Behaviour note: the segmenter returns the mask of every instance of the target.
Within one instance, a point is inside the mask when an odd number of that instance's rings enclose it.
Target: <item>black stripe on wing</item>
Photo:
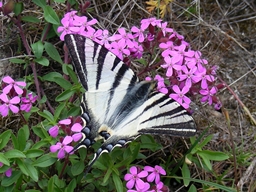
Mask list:
[[[85,56],[84,51],[86,43],[86,38],[82,36],[78,35],[66,35],[65,38],[65,43],[66,43],[70,53],[75,70],[79,77],[81,83],[86,90],[88,90],[87,81],[87,70],[85,64]]]

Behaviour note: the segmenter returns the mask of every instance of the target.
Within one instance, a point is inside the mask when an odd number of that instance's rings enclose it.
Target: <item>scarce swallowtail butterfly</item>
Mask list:
[[[104,47],[93,41],[80,35],[72,35],[70,34],[65,36],[65,41],[72,59],[73,65],[82,85],[86,91],[83,95],[81,103],[82,118],[84,122],[84,126],[82,132],[83,138],[76,148],[83,147],[88,148],[99,139],[105,140],[97,151],[87,170],[88,170],[103,152],[110,152],[117,146],[123,147],[128,142],[143,134],[164,134],[172,136],[193,136],[196,132],[196,126],[194,121],[190,114],[178,103],[166,95],[160,92],[154,91],[155,85],[155,81],[139,81],[134,72],[122,61],[116,56]]]

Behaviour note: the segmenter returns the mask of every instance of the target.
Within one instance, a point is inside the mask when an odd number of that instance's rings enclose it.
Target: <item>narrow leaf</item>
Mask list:
[[[44,17],[46,21],[55,25],[60,25],[60,22],[58,17],[56,13],[52,7],[47,5],[43,7],[44,11]]]
[[[51,43],[45,42],[44,46],[45,48],[45,50],[50,57],[54,60],[61,64],[63,64],[63,63],[59,54],[57,50]]]

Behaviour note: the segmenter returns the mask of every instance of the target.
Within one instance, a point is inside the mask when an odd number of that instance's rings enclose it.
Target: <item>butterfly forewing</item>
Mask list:
[[[93,162],[104,152],[110,152],[116,146],[122,146],[127,142],[132,140],[141,134],[166,134],[176,136],[191,136],[195,134],[196,130],[195,122],[188,112],[175,101],[163,94],[158,92],[153,92],[155,82],[139,82],[133,71],[116,56],[104,47],[89,39],[79,35],[65,35],[65,41],[73,61],[73,65],[79,77],[81,83],[86,90],[81,102],[82,116],[86,123],[83,132],[87,134],[80,144],[89,147],[94,141],[102,137],[105,139],[103,144],[96,153]]]

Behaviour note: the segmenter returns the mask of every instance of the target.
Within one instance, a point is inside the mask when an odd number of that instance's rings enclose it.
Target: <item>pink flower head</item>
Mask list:
[[[28,112],[30,111],[33,103],[35,103],[36,99],[37,101],[38,96],[33,96],[32,92],[31,94],[30,92],[28,95],[28,98],[24,97],[21,98],[21,103],[22,101],[20,108],[20,110]]]
[[[179,58],[177,57],[173,57],[167,56],[165,57],[164,58],[165,62],[162,66],[161,64],[161,67],[166,68],[167,68],[166,76],[169,77],[171,77],[173,74],[173,69],[175,70],[179,70],[177,71],[181,70],[182,66],[181,68],[181,65],[177,64],[179,62]]]
[[[61,142],[57,142],[57,144],[50,146],[50,150],[53,154],[54,153],[58,151],[57,157],[60,159],[64,158],[66,153],[71,153],[71,152],[73,149],[73,147],[68,145],[69,144],[73,141],[73,138],[70,136],[66,136],[63,140],[61,144]]]
[[[150,190],[150,184],[146,182],[145,183],[143,187],[144,188],[138,188],[136,185],[135,189],[136,187],[136,190],[130,189],[126,191],[128,192],[150,192],[149,188]]]
[[[159,46],[161,49],[165,49],[164,50],[161,55],[164,57],[165,57],[169,56],[171,51],[174,49],[174,45],[172,41],[168,41],[165,43],[160,43]]]
[[[0,0],[0,9],[3,5],[3,4]]]
[[[178,80],[181,81],[186,80],[185,82],[186,86],[191,87],[193,82],[194,83],[195,83],[200,81],[201,79],[201,77],[196,74],[197,68],[198,67],[195,67],[189,70],[188,69],[186,66],[183,66],[182,68],[182,72],[184,72],[179,75],[178,76]]]
[[[14,104],[18,104],[20,102],[20,98],[17,96],[16,96],[13,98],[9,100],[6,94],[4,93],[3,92],[0,96],[0,99],[4,102],[1,106],[0,104],[0,112],[3,117],[6,117],[8,115],[9,111],[9,108],[13,113],[17,113],[19,112],[19,108]]]
[[[201,66],[197,69],[199,70],[195,73],[201,80],[201,88],[203,89],[207,89],[208,87],[208,83],[206,82],[213,82],[215,79],[213,75],[208,75],[206,70],[207,69]]]
[[[166,171],[160,166],[156,165],[154,168],[150,166],[145,166],[144,169],[145,171],[150,172],[151,172],[147,177],[147,181],[149,182],[153,182],[155,179],[155,183],[158,184],[160,181],[160,175],[166,175]]]
[[[154,18],[150,18],[141,20],[141,29],[144,30],[148,28],[151,23],[152,26],[156,26],[157,25],[159,27],[161,27],[161,21],[163,21],[159,19],[158,21],[157,19],[153,17]]]
[[[168,23],[167,22],[163,22],[163,24],[162,22],[160,27],[164,36],[167,34],[165,33],[172,33],[173,31],[173,29],[172,28],[168,28],[167,25]]]
[[[143,189],[145,186],[145,182],[140,178],[144,178],[147,177],[148,173],[147,171],[140,171],[137,167],[133,166],[130,169],[130,173],[127,173],[124,178],[125,181],[128,181],[126,185],[126,186],[128,189],[132,189],[134,186],[135,184],[136,189]]]
[[[134,34],[133,33],[133,37],[137,38],[138,36],[138,42],[142,43],[145,39],[144,32],[144,30],[137,28],[139,27],[133,26],[131,29],[131,30]]]
[[[176,85],[174,85],[173,88],[173,90],[175,93],[170,94],[170,97],[177,101],[180,104],[186,109],[188,108],[191,101],[185,94],[189,91],[189,87],[185,85],[182,89],[181,91],[180,88]]]
[[[93,20],[88,21],[88,18],[85,16],[75,16],[74,18],[73,25],[76,26],[81,27],[80,29],[84,31],[88,31],[88,30],[92,29],[92,27],[90,27],[98,22],[96,19],[91,19]]]
[[[118,31],[119,32],[111,37],[110,36],[110,40],[115,41],[119,41],[119,43],[124,44],[128,47],[131,48],[135,47],[134,46],[134,44],[132,40],[134,39],[133,35],[131,33],[127,33],[124,28],[119,28]]]
[[[111,45],[111,49],[110,51],[112,52],[118,57],[122,60],[123,60],[123,54],[128,55],[130,55],[130,51],[126,48],[126,43],[125,45],[124,41],[120,41],[118,42],[112,42]]]
[[[20,95],[24,92],[23,91],[20,87],[25,87],[26,85],[26,83],[22,81],[14,81],[10,76],[6,76],[1,80],[7,84],[8,84],[5,88],[4,86],[3,93],[8,94],[13,87],[15,91],[18,95]]]
[[[202,98],[200,101],[203,102],[208,102],[209,105],[211,105],[213,101],[213,97],[216,93],[217,92],[217,88],[215,87],[213,87],[209,90],[208,88],[204,90],[200,90],[199,93],[204,96]]]
[[[72,131],[76,133],[72,135],[72,137],[75,142],[79,141],[82,137],[82,133],[81,132],[83,128],[81,124],[77,123],[75,123],[71,128]]]

